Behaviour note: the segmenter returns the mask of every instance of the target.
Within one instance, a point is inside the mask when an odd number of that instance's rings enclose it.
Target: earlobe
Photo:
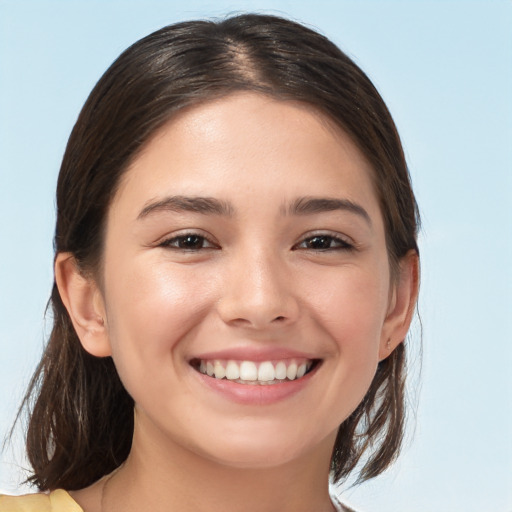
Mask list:
[[[419,258],[416,251],[411,250],[400,261],[399,274],[390,305],[383,328],[382,333],[379,354],[379,360],[386,359],[400,343],[404,341],[410,326],[413,317],[418,295],[419,285]]]
[[[58,253],[55,262],[55,279],[62,300],[67,310],[80,341],[85,350],[96,357],[105,357],[111,355],[111,351],[108,336],[104,303],[102,295],[94,279],[84,276],[78,267],[74,256],[70,253]]]

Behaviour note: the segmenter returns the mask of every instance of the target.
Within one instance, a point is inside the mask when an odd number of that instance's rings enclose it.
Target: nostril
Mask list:
[[[273,320],[278,321],[283,321],[285,319],[284,316],[278,316]]]

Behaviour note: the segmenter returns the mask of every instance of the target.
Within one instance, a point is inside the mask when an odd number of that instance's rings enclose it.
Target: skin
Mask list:
[[[97,356],[112,356],[125,387],[135,400],[135,432],[129,460],[112,476],[72,495],[86,512],[123,510],[184,511],[312,511],[332,510],[327,487],[329,463],[338,426],[360,403],[372,381],[378,364],[406,337],[417,292],[417,258],[411,254],[402,260],[400,275],[392,280],[386,248],[384,226],[367,161],[346,134],[313,109],[295,102],[283,102],[253,93],[240,93],[181,111],[153,138],[125,174],[109,209],[101,282],[77,272],[71,254],[60,254],[55,265],[58,287],[85,349]],[[271,404],[240,404],[206,387],[189,363],[197,355],[231,349],[263,351],[275,348],[298,351],[322,362],[303,388],[291,396]],[[170,196],[209,197],[229,204],[230,216],[147,207]],[[345,209],[294,214],[288,207],[303,197],[339,199],[359,206],[361,210]],[[193,239],[193,250],[184,248],[184,234],[202,237]]]

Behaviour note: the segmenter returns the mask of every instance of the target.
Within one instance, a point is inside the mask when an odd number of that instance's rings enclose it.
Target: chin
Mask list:
[[[283,450],[277,453],[274,449],[250,447],[245,447],[238,449],[233,448],[230,453],[216,454],[210,454],[210,459],[220,465],[232,468],[251,470],[259,470],[276,468],[287,464],[299,459],[304,455],[296,450]]]
[[[225,466],[243,469],[267,469],[279,467],[299,460],[313,453],[318,450],[331,452],[334,444],[335,434],[324,437],[317,435],[310,435],[309,439],[300,433],[299,429],[288,429],[275,427],[271,429],[246,429],[239,433],[231,432],[221,440],[220,436],[211,442],[201,451],[202,455],[219,464]]]

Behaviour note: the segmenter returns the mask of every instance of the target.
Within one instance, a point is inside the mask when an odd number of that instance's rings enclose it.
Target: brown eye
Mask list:
[[[318,251],[334,250],[351,249],[352,245],[337,237],[329,235],[314,235],[316,236],[308,237],[295,247],[299,249],[317,250]]]
[[[162,247],[166,247],[174,249],[178,249],[186,251],[197,251],[202,249],[215,248],[216,246],[212,243],[205,237],[194,233],[190,233],[174,237],[166,240],[159,245]]]
[[[189,249],[196,250],[201,248],[204,246],[205,238],[197,235],[186,235],[177,239],[177,246],[182,249]]]

